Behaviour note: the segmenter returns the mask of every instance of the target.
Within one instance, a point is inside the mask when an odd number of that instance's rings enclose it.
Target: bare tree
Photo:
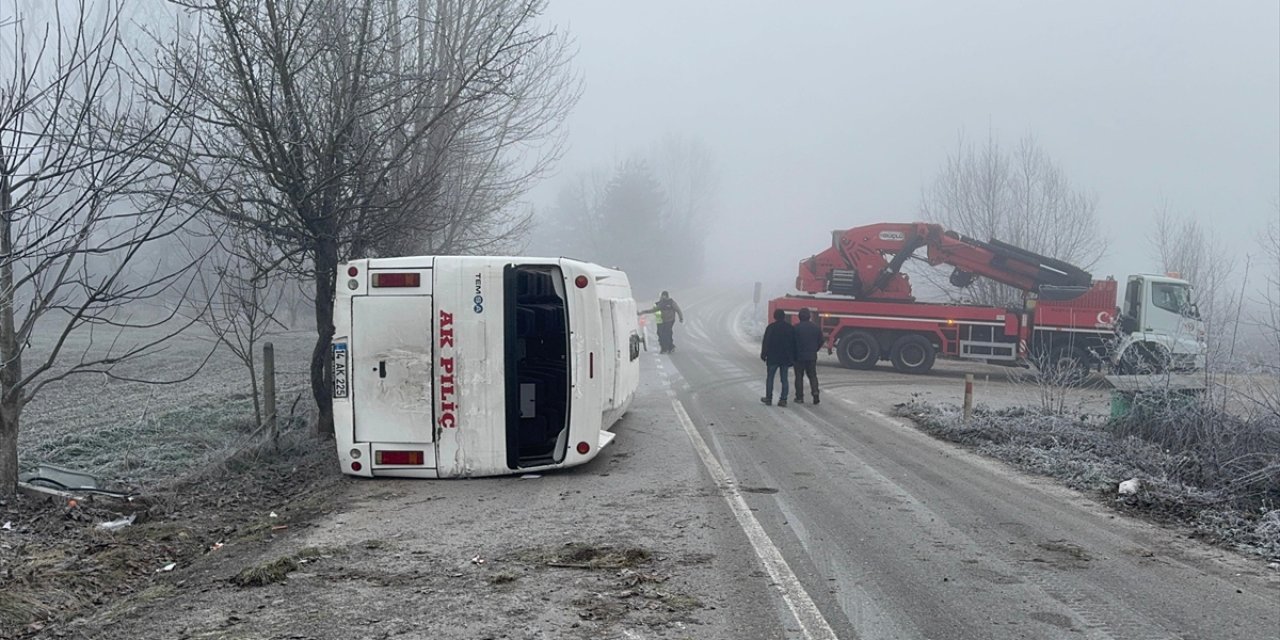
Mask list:
[[[1206,230],[1193,215],[1179,215],[1171,213],[1167,203],[1162,203],[1155,212],[1155,224],[1148,239],[1163,272],[1185,279],[1195,287],[1197,307],[1204,322],[1208,343],[1208,363],[1213,369],[1222,366],[1231,358],[1245,296],[1247,291],[1238,272],[1237,261],[1238,251],[1231,250],[1210,231]]]
[[[719,183],[719,179],[712,153],[702,141],[694,137],[668,133],[652,150],[651,155],[656,177],[664,190],[666,206],[663,215],[662,228],[671,246],[667,257],[674,262],[672,271],[687,280],[696,278],[704,268],[705,242],[710,225]]]
[[[190,140],[158,157],[170,170],[184,202],[267,240],[280,256],[279,265],[312,281],[317,338],[311,361],[312,392],[319,409],[318,431],[332,433],[331,373],[328,352],[333,333],[332,310],[337,264],[345,258],[424,251],[443,252],[479,251],[508,243],[523,230],[525,216],[511,209],[516,200],[558,154],[560,124],[578,93],[567,67],[568,40],[538,22],[545,0],[421,0],[409,8],[394,0],[215,0],[187,5],[208,30],[179,33],[159,65],[152,86],[153,101],[166,109],[165,88],[173,84],[199,97],[195,106],[184,111]]]
[[[538,241],[539,248],[551,253],[568,254],[629,269],[633,285],[657,289],[695,280],[704,266],[704,248],[719,185],[712,153],[696,138],[671,133],[649,147],[646,153],[635,153],[611,169],[599,168],[577,175],[563,185],[553,206],[541,216]]]
[[[559,126],[581,93],[579,82],[568,68],[567,41],[564,35],[530,32],[521,36],[538,41],[525,43],[519,60],[503,61],[518,64],[505,74],[501,87],[479,99],[464,99],[444,104],[441,117],[428,134],[414,160],[434,159],[435,167],[408,167],[409,178],[420,176],[424,169],[433,169],[438,178],[420,206],[425,214],[415,218],[415,233],[396,234],[375,249],[383,255],[506,252],[521,244],[532,227],[532,209],[519,207],[519,201],[532,182],[543,176],[563,151],[564,130]],[[472,0],[419,0],[416,19],[417,64],[421,74],[434,78],[436,96],[466,95],[477,87],[467,85],[476,70],[474,58],[490,55],[495,32],[532,27],[522,22],[543,12],[544,1]],[[420,111],[420,121],[432,113]]]
[[[1267,369],[1272,375],[1280,376],[1280,204],[1276,204],[1277,219],[1272,220],[1263,239],[1263,245],[1265,254],[1264,273],[1264,290],[1263,299],[1264,303],[1263,328],[1270,348],[1265,360]]]
[[[571,183],[563,187],[549,221],[550,235],[555,235],[552,251],[558,253],[573,252],[579,257],[628,270],[632,285],[638,288],[659,289],[680,272],[675,255],[680,238],[664,229],[668,216],[668,205],[665,192],[647,161],[637,154],[622,162],[609,174],[600,171],[580,175]]]
[[[961,137],[955,153],[949,157],[933,184],[924,191],[922,213],[927,221],[939,223],[955,231],[982,239],[996,239],[1088,269],[1094,266],[1106,251],[1106,244],[1098,230],[1095,197],[1072,183],[1060,166],[1049,157],[1032,136],[1024,136],[1012,151],[1005,150],[990,133],[984,145],[975,145]],[[979,304],[1001,305],[1019,303],[1023,292],[980,278],[969,290],[968,297]],[[932,270],[919,271],[927,277],[938,277]],[[951,292],[951,288],[940,285],[939,290]]]
[[[144,246],[160,240],[174,240],[171,251],[183,248],[175,236],[186,222],[165,199],[150,207],[140,193],[154,177],[145,159],[170,131],[168,113],[135,111],[134,96],[116,59],[122,55],[118,26],[119,3],[92,6],[83,2],[65,14],[64,3],[53,3],[48,22],[21,15],[3,25],[2,41],[15,44],[0,82],[0,495],[14,493],[18,474],[17,443],[22,409],[48,385],[74,375],[92,373],[122,379],[138,379],[127,366],[130,361],[154,352],[189,324],[173,320],[172,310],[141,319],[134,315],[134,306],[155,301],[171,290],[188,287],[196,260],[190,255],[166,268],[144,262]],[[170,92],[170,102],[182,102]]]
[[[1177,275],[1196,285],[1219,284],[1208,282],[1209,270],[1224,259],[1234,261],[1233,254],[1220,250],[1225,248],[1201,226],[1194,216],[1172,214],[1166,201],[1155,210],[1155,223],[1148,240],[1163,270]]]
[[[283,282],[285,273],[270,268],[279,258],[260,236],[245,234],[232,227],[224,230],[229,236],[216,238],[217,251],[212,251],[207,261],[213,267],[204,269],[197,279],[198,285],[193,303],[188,304],[190,315],[210,330],[213,340],[228,349],[247,370],[253,402],[255,425],[264,425],[261,403],[257,353],[265,338],[274,331],[286,328],[275,316],[284,302],[284,293],[289,287]]]
[[[1254,320],[1259,334],[1259,349],[1253,354],[1251,359],[1256,368],[1257,375],[1252,379],[1254,383],[1250,392],[1256,404],[1262,412],[1272,418],[1280,418],[1280,202],[1276,203],[1274,216],[1260,240],[1262,252],[1261,269],[1263,274],[1258,308],[1258,317]]]
[[[608,237],[601,214],[603,210],[602,205],[609,180],[609,173],[599,168],[577,174],[564,183],[559,190],[554,204],[539,215],[536,228],[531,241],[534,251],[552,255],[562,255],[614,264],[608,253]]]

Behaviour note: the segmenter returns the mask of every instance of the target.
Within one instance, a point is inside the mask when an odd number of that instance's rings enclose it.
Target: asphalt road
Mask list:
[[[933,439],[885,413],[910,397],[956,401],[965,369],[951,364],[928,376],[846,371],[824,360],[822,405],[761,406],[763,366],[742,321],[749,307],[738,297],[682,298],[687,322],[677,328],[675,354],[643,353],[641,388],[613,443],[588,465],[534,476],[441,481],[345,479],[318,517],[294,519],[288,504],[263,522],[290,526],[263,539],[231,535],[223,549],[155,578],[155,588],[70,626],[71,638],[354,638],[671,640],[990,639],[1258,639],[1280,638],[1280,574],[1259,561],[1208,547],[1180,533],[1116,515],[1091,499]],[[1035,389],[1007,382],[1003,371],[979,367],[979,399],[998,404],[1035,401]],[[230,579],[244,568],[293,557],[307,558],[286,580],[260,587],[238,588]],[[639,550],[643,558],[632,567],[590,566],[576,550],[606,553]],[[1083,391],[1076,401],[1097,404],[1100,393]]]
[[[1184,638],[1247,639],[1280,638],[1280,577],[1262,563],[1205,547],[1180,533],[1115,515],[1089,498],[932,439],[886,414],[893,404],[917,394],[958,396],[961,369],[951,368],[920,378],[887,371],[854,372],[825,361],[818,374],[826,386],[820,406],[765,407],[761,402],[764,369],[757,346],[742,328],[747,306],[736,297],[683,300],[687,323],[677,328],[677,351],[658,366],[678,417],[708,449],[701,458],[708,481],[717,484],[740,527],[718,530],[716,557],[753,556],[769,577],[769,610],[776,618],[730,615],[731,637],[949,639],[1053,638],[1144,639]],[[1004,403],[1021,392],[1013,384],[994,382],[992,394]]]

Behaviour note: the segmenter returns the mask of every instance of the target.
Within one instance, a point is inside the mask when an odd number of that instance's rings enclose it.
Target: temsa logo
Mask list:
[[[436,385],[439,390],[439,412],[438,423],[440,427],[448,429],[457,428],[456,385],[454,371],[455,364],[453,351],[454,347],[454,338],[453,315],[445,311],[439,311],[439,362]]]

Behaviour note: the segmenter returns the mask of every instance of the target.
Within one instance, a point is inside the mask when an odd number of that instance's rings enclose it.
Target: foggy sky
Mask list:
[[[1252,253],[1255,234],[1274,218],[1280,194],[1280,4],[1272,0],[1221,2],[750,2],[742,0],[551,0],[548,19],[569,29],[580,49],[575,63],[585,78],[585,94],[569,121],[571,143],[559,176],[618,161],[669,131],[699,136],[713,149],[722,176],[717,221],[707,249],[714,277],[790,282],[798,260],[829,246],[829,230],[876,222],[917,220],[922,189],[931,182],[962,134],[983,141],[990,130],[1009,147],[1029,132],[1077,185],[1095,192],[1110,251],[1094,272],[1097,277],[1158,270],[1145,233],[1158,203],[1167,201],[1171,211],[1192,213]],[[539,205],[549,205],[561,180],[554,177],[532,194]]]

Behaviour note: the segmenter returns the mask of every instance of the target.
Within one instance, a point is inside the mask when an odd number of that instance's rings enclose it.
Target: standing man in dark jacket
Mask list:
[[[675,348],[673,337],[674,325],[678,317],[679,322],[683,323],[682,311],[677,303],[670,296],[668,291],[661,291],[660,300],[650,309],[639,312],[639,315],[652,313],[656,315],[657,325],[657,331],[660,347],[660,353],[674,352]]]
[[[813,404],[819,404],[819,388],[816,373],[817,353],[825,341],[820,328],[811,321],[811,314],[808,308],[803,308],[798,311],[799,322],[794,328],[796,347],[795,378],[795,402],[804,403],[804,376],[808,376],[812,393]]]
[[[787,319],[785,311],[778,309],[774,311],[774,321],[767,327],[762,341],[761,358],[767,364],[766,395],[760,399],[766,405],[772,405],[774,373],[780,373],[781,385],[781,394],[778,404],[779,408],[787,406],[788,390],[788,370],[795,360],[795,337],[793,327]]]

